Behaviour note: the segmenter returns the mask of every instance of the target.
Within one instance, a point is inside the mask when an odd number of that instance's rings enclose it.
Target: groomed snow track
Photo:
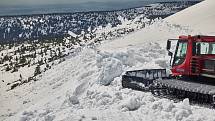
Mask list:
[[[189,100],[194,102],[195,103],[204,104],[214,106],[215,104],[215,87],[214,85],[204,84],[202,82],[191,80],[193,81],[188,81],[177,79],[172,79],[172,78],[168,76],[165,69],[149,69],[145,70],[141,70],[131,71],[126,72],[126,74],[122,76],[122,86],[125,88],[130,88],[135,90],[144,91],[148,91],[157,96],[162,97],[182,99],[189,98]]]

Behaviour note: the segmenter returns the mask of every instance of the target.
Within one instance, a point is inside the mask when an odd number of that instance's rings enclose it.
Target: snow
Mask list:
[[[71,31],[68,31],[68,34],[71,36],[76,38],[78,36],[76,34]]]
[[[138,110],[136,109],[140,108],[141,104],[140,101],[141,100],[136,97],[132,96],[126,100],[125,101],[125,102],[121,104],[121,108],[125,111],[129,111]]]
[[[99,72],[102,72],[99,75],[99,80],[98,78],[99,83],[103,85],[107,85],[111,83],[111,82],[114,78],[119,76],[121,75],[123,71],[122,69],[122,65],[121,61],[115,58],[110,58],[107,54],[107,58],[105,54],[100,54],[100,52],[97,56],[97,63],[98,63],[97,67],[99,68]]]
[[[195,34],[199,32],[215,32],[206,28],[208,26],[202,26],[202,31],[194,28],[174,25],[162,20],[156,20],[154,24],[139,31],[122,38],[114,40],[109,40],[102,42],[101,46],[91,47],[85,47],[77,51],[76,54],[68,56],[65,61],[55,66],[38,77],[38,81],[23,85],[10,91],[1,91],[0,96],[1,100],[0,107],[0,120],[11,121],[15,120],[26,121],[32,120],[51,121],[68,121],[95,120],[110,121],[115,120],[119,121],[130,120],[153,121],[215,121],[215,110],[206,108],[193,105],[190,105],[189,100],[185,99],[180,102],[174,102],[168,99],[155,97],[150,93],[131,90],[132,89],[123,89],[121,85],[121,75],[127,70],[150,68],[168,68],[168,58],[165,50],[166,40],[169,38],[177,38],[178,35],[183,34]],[[198,8],[202,8],[200,5],[214,8],[210,4],[215,3],[211,0],[207,0],[192,8],[198,10],[191,12],[194,14],[199,12]],[[192,25],[192,20],[191,22],[186,24]],[[185,12],[189,11],[189,7]],[[204,29],[208,31],[203,31]]]
[[[74,105],[79,103],[78,97],[76,96],[72,96],[68,95],[68,99],[70,104]]]
[[[187,33],[191,34],[195,34],[196,32],[191,29],[187,27],[184,27],[172,25],[160,19],[156,19],[154,22],[154,24],[150,26],[146,26],[145,28],[139,31],[134,34],[130,34],[125,38],[123,37],[118,39],[111,42],[107,42],[107,44],[103,44],[100,48],[103,50],[110,50],[110,47],[113,51],[114,50],[118,48],[121,48],[134,45],[140,45],[145,43],[149,41],[158,43],[162,46],[164,47],[166,44],[166,40],[170,38],[177,38],[179,34],[180,35],[187,35]]]
[[[190,7],[183,11],[179,12],[174,15],[167,18],[166,21],[168,21],[170,23],[183,26],[188,26],[197,31],[201,34],[206,34],[215,35],[214,28],[215,15],[214,8],[215,3],[214,0],[206,0],[196,5]]]

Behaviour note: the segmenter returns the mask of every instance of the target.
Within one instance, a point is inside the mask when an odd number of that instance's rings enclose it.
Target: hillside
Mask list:
[[[165,19],[167,21],[170,23],[179,25],[184,26],[188,26],[196,31],[198,31],[199,34],[206,34],[215,35],[214,29],[215,27],[214,20],[215,22],[215,7],[214,9],[215,4],[214,0],[206,0],[202,2],[201,3],[194,6],[192,6],[185,10],[177,13]]]
[[[101,11],[83,12],[71,13],[41,14],[31,15],[9,16],[0,16],[0,43],[5,42],[23,41],[28,39],[33,40],[37,39],[41,41],[45,39],[50,39],[66,37],[68,34],[68,32],[72,32],[78,35],[84,35],[86,39],[85,40],[95,38],[99,39],[97,33],[93,33],[100,28],[110,25],[112,27],[116,27],[119,25],[121,25],[124,19],[129,22],[134,22],[133,24],[140,27],[145,25],[142,20],[145,18],[152,19],[159,17],[164,18],[186,8],[195,4],[199,1],[181,1],[177,2],[167,2],[151,4],[147,6],[138,7],[112,11]],[[130,28],[125,31],[133,31],[137,28]],[[124,28],[121,28],[115,31],[123,31]],[[139,17],[139,19],[136,18]]]
[[[215,27],[214,23],[215,19],[214,6],[215,2],[212,0],[206,0],[196,5],[190,7],[162,20],[151,26],[150,25],[148,29],[143,29],[133,34],[128,35],[126,38],[121,38],[116,40],[116,41],[108,43],[107,45],[101,45],[103,46],[107,46],[108,49],[109,48],[113,48],[124,47],[124,46],[141,44],[146,43],[144,39],[152,41],[161,43],[164,47],[166,43],[162,43],[164,42],[169,38],[176,38],[180,35],[189,35],[187,34],[196,35],[198,34],[203,35],[215,35],[215,31],[214,30]],[[178,31],[178,33],[177,34],[173,31]],[[117,43],[116,45],[114,44]]]

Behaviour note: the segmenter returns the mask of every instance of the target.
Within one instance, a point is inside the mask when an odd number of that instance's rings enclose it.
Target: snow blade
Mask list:
[[[141,70],[127,71],[122,77],[122,86],[125,88],[130,88],[136,90],[145,91],[149,91],[150,86],[153,82],[155,80],[159,78],[168,78],[168,76],[166,72],[166,69],[143,69],[145,70]]]

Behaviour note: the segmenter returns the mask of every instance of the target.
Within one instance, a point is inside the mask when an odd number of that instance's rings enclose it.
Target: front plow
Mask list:
[[[166,69],[144,69],[146,70],[142,70],[128,71],[126,72],[125,75],[122,76],[122,86],[125,88],[130,88],[136,90],[145,91],[149,91],[150,88],[153,84],[154,80],[161,78],[159,79],[161,79],[170,77],[167,74]]]

